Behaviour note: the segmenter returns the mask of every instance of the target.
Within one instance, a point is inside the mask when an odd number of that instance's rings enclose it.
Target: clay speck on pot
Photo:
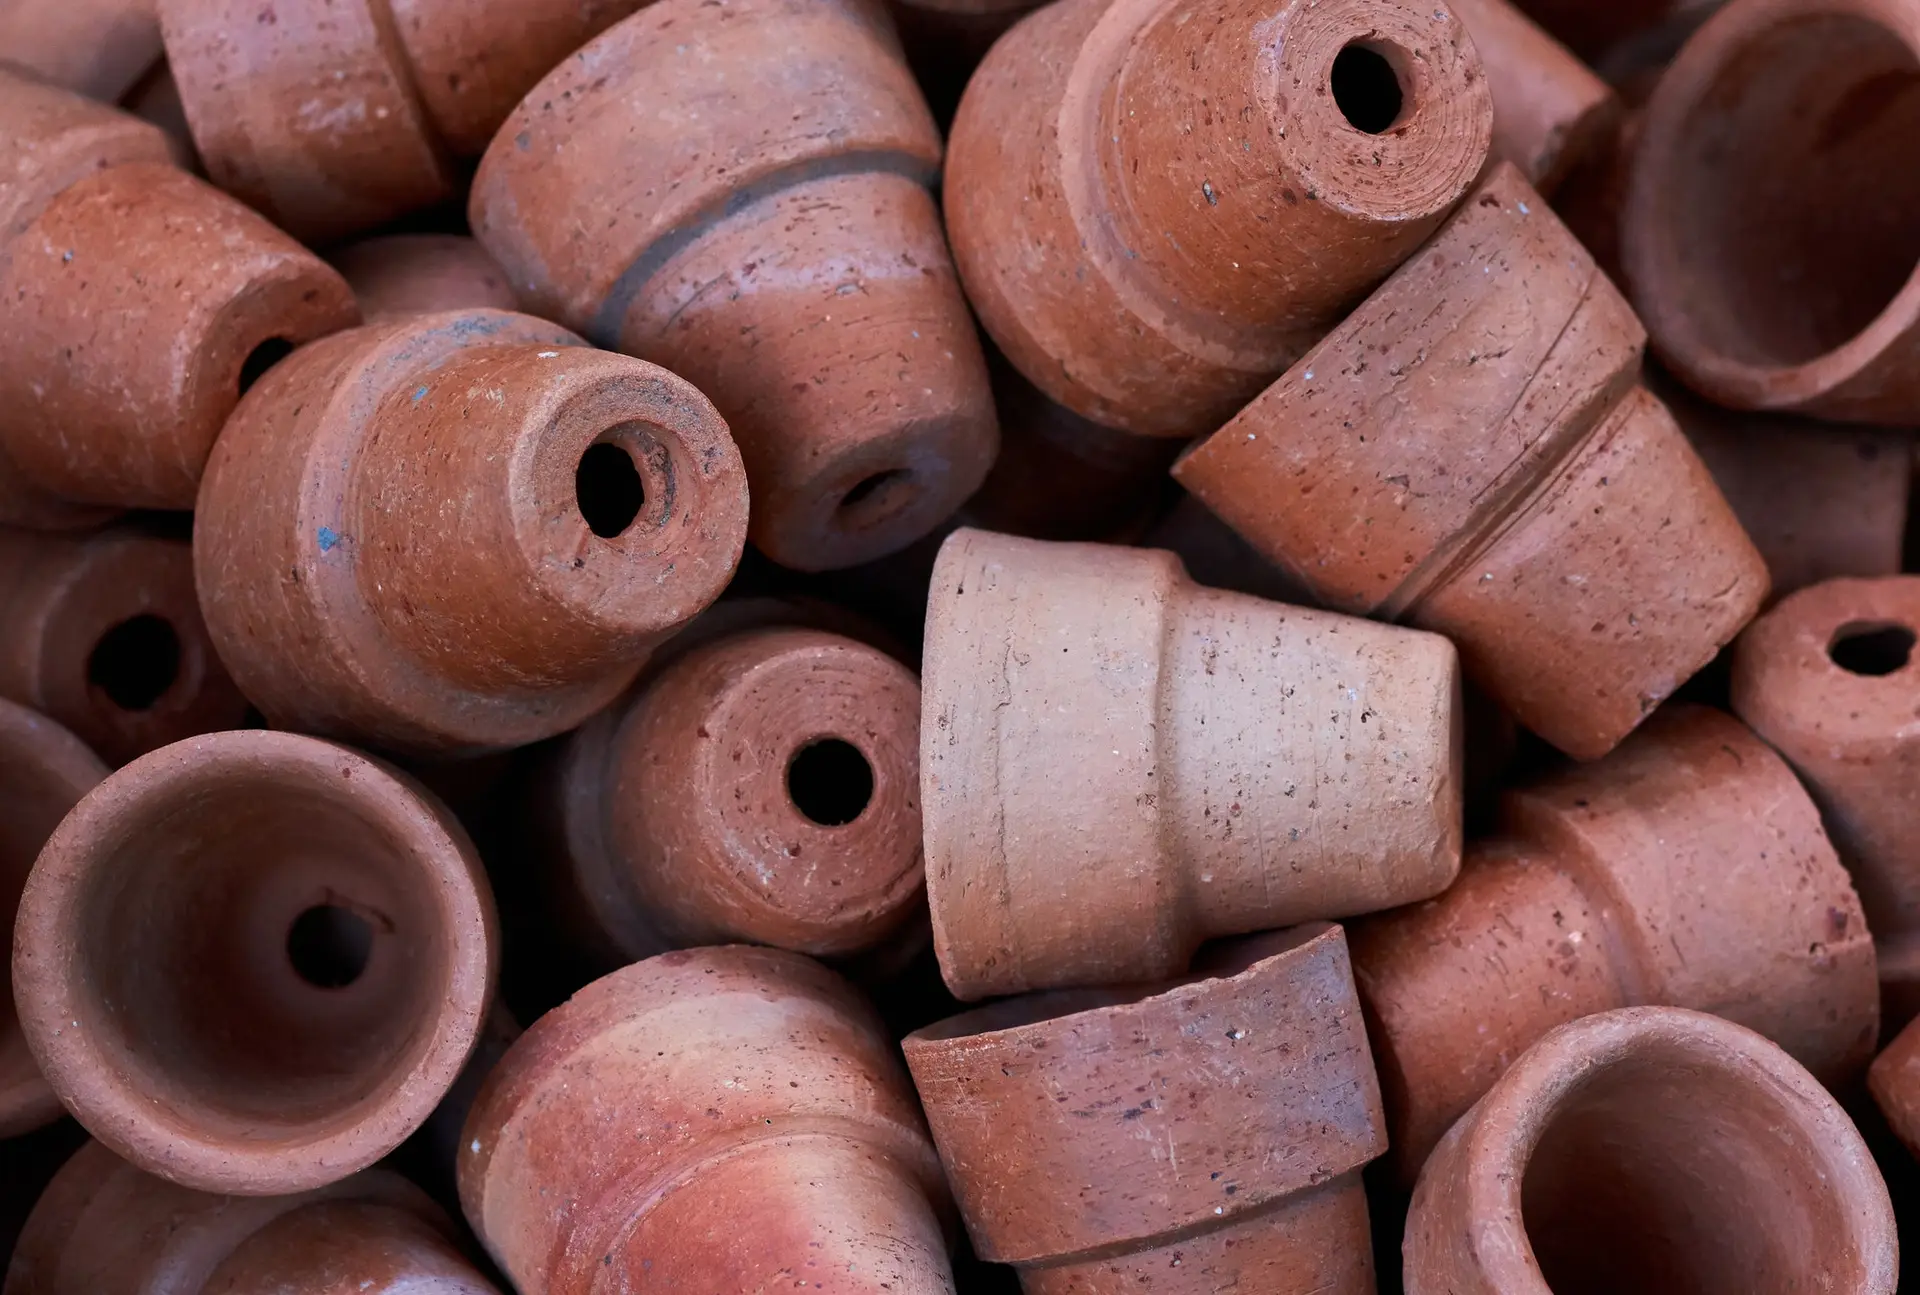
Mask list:
[[[942,1222],[949,1210],[941,1167],[896,1054],[870,1008],[839,978],[800,954],[729,945],[666,953],[599,979],[533,1025],[495,1069],[469,1119],[459,1172],[463,1212],[519,1291],[605,1292],[642,1288],[749,1291],[804,1284],[840,1295],[954,1295]]]
[[[330,259],[354,291],[364,318],[370,323],[449,310],[487,308],[513,311],[517,303],[505,272],[474,238],[442,234],[399,234],[363,240],[336,251]]]
[[[899,550],[935,527],[981,485],[998,443],[985,365],[928,187],[939,171],[941,141],[879,1],[661,0],[615,26],[556,69],[516,110],[482,160],[469,203],[474,232],[507,269],[527,308],[566,324],[604,346],[661,363],[709,392],[734,431],[754,492],[751,540],[775,562],[805,571],[848,567]],[[591,237],[580,237],[578,212],[595,212]]]
[[[454,1223],[417,1188],[393,1173],[373,1169],[316,1190],[272,1197],[221,1196],[186,1188],[142,1172],[94,1141],[82,1147],[55,1176],[29,1218],[7,1273],[4,1295],[337,1295],[382,1295],[429,1291],[437,1295],[496,1295],[496,1289],[463,1255]]]
[[[520,314],[475,310],[396,319],[346,332],[295,352],[250,393],[223,432],[200,496],[194,539],[197,578],[212,638],[241,688],[274,723],[420,753],[461,754],[517,746],[570,729],[610,702],[634,677],[650,650],[717,597],[738,564],[747,522],[747,483],[725,423],[693,385],[648,362],[592,349],[563,329]]]
[[[1768,587],[1763,562],[1666,409],[1637,382],[1645,337],[1625,301],[1517,171],[1502,163],[1434,240],[1276,384],[1174,466],[1176,479],[1330,608],[1412,623],[1455,640],[1467,674],[1520,723],[1578,759],[1601,757],[1736,634],[1758,609]]]
[[[247,1195],[284,1195],[339,1180],[384,1156],[425,1120],[465,1063],[485,1017],[496,965],[493,904],[476,853],[451,814],[413,781],[368,758],[315,738],[253,730],[192,739],[147,755],[113,774],[79,802],[47,843],[20,899],[12,971],[22,1029],[53,1090],[91,1133],[136,1166],[188,1187]]]
[[[1484,65],[1494,108],[1492,156],[1513,163],[1539,192],[1550,196],[1573,169],[1608,143],[1622,110],[1614,91],[1572,53],[1507,0],[1454,0],[1454,5]]]
[[[935,569],[924,656],[921,767],[929,900],[945,981],[965,1000],[1034,988],[1121,983],[1178,975],[1205,938],[1369,911],[1434,895],[1456,875],[1461,829],[1457,661],[1441,637],[1196,586],[1165,551],[1040,542],[961,529],[945,542]]]
[[[1438,899],[1355,923],[1351,932],[1354,961],[1385,1096],[1397,1168],[1410,1181],[1437,1140],[1521,1053],[1553,1027],[1588,1014],[1625,1006],[1668,1004],[1720,1014],[1762,1032],[1830,1083],[1854,1078],[1871,1054],[1879,1026],[1874,950],[1857,895],[1820,825],[1818,812],[1785,763],[1736,720],[1718,711],[1684,705],[1664,710],[1607,758],[1506,794],[1496,834],[1470,846],[1459,880]]]
[[[1891,1295],[1897,1286],[1898,1252],[1892,1204],[1868,1149],[1842,1109],[1797,1062],[1758,1034],[1717,1017],[1673,1008],[1635,1008],[1597,1014],[1556,1029],[1530,1048],[1450,1131],[1421,1174],[1404,1235],[1404,1278],[1407,1295],[1543,1295],[1547,1292],[1630,1291],[1647,1295],[1779,1295],[1816,1290],[1842,1295]]]
[[[1920,422],[1920,35],[1920,11],[1904,0],[1735,0],[1700,27],[1661,79],[1646,109],[1623,220],[1624,263],[1631,294],[1661,357],[1681,379],[1721,404],[1892,425]]]
[[[1204,972],[1177,982],[1129,989],[1057,991],[1008,1000],[909,1034],[904,1051],[977,1254],[1019,1267],[1027,1295],[1152,1289],[1157,1295],[1207,1295],[1232,1288],[1272,1295],[1372,1295],[1374,1279],[1361,1167],[1387,1149],[1379,1095],[1342,934],[1337,927],[1319,924],[1227,944]]]

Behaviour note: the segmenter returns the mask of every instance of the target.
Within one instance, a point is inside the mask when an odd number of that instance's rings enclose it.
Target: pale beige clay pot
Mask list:
[[[1035,988],[1144,981],[1180,974],[1203,939],[1376,910],[1436,894],[1456,875],[1462,833],[1457,665],[1452,647],[1440,637],[1195,586],[1166,551],[1033,541],[962,529],[945,542],[935,569],[924,653],[921,767],[927,877],[937,953],[948,985],[965,1000]]]
[[[115,773],[81,801],[46,844],[21,900],[13,953],[13,986],[25,1036],[55,1093],[96,1138],[138,1167],[188,1188],[245,1195],[287,1195],[337,1181],[385,1156],[426,1118],[462,1068],[484,1022],[497,961],[492,900],[474,848],[450,813],[415,783],[383,765],[326,741],[276,732],[242,731],[191,739],[145,756]]]
[[[767,1291],[803,1288],[829,1295],[954,1295],[942,1222],[950,1209],[940,1167],[905,1073],[878,1019],[844,981],[799,954],[730,945],[669,952],[596,981],[531,1026],[494,1070],[469,1118],[458,1174],[465,1217],[518,1290],[566,1295],[615,1295],[638,1290]]]
[[[1494,836],[1470,846],[1459,880],[1440,898],[1354,924],[1353,960],[1384,1090],[1397,1170],[1409,1182],[1440,1136],[1540,1037],[1564,1022],[1615,1008],[1659,1004],[1713,1012],[1759,1031],[1831,1084],[1854,1080],[1873,1052],[1879,1021],[1874,950],[1858,897],[1821,827],[1818,812],[1785,763],[1741,724],[1721,712],[1689,706],[1665,709],[1611,756],[1505,794]]]
[[[1229,1290],[1275,1295],[1372,1295],[1375,1285],[1362,1166],[1386,1150],[1385,1127],[1343,937],[1338,927],[1317,924],[1228,943],[1202,973],[1176,982],[1129,989],[1057,991],[1016,998],[950,1019],[907,1036],[904,1050],[977,1255],[1018,1267],[1026,1295],[1070,1295],[1149,1291],[1157,1295],[1208,1295]]]
[[[1835,1100],[1792,1058],[1754,1032],[1714,1016],[1673,1008],[1635,1008],[1596,1014],[1554,1030],[1526,1053],[1447,1135],[1421,1175],[1404,1236],[1404,1282],[1408,1295],[1567,1295],[1577,1292],[1634,1292],[1638,1295],[1890,1295],[1898,1283],[1898,1245],[1888,1192],[1861,1137]]]
[[[1767,593],[1766,566],[1666,408],[1637,382],[1646,337],[1625,301],[1518,171],[1500,164],[1436,238],[1291,370],[1175,465],[1174,477],[1329,608],[1418,625],[1455,641],[1466,673],[1514,719],[1577,759],[1603,756],[1741,629]]]

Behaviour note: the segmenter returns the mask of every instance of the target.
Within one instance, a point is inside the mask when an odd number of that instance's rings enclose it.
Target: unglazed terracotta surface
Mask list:
[[[440,234],[397,234],[363,240],[334,252],[331,262],[351,286],[367,322],[452,310],[482,308],[514,310],[517,303],[504,271],[478,242],[470,237]]]
[[[1453,5],[1471,37],[1485,69],[1494,108],[1492,157],[1513,163],[1539,192],[1550,196],[1570,172],[1607,143],[1622,111],[1614,91],[1578,58],[1507,0],[1453,0]]]
[[[53,84],[95,100],[112,103],[124,98],[162,59],[161,35],[152,0],[0,0],[0,58]]]

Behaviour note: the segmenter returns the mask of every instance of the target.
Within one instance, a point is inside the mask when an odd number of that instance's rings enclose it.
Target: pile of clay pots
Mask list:
[[[1900,1223],[1919,1221],[1920,875],[1920,576],[1902,575],[1920,403],[1920,0],[518,0],[0,0],[0,918],[12,941],[0,1050],[0,1295],[771,1295],[1119,1295],[1894,1292]]]

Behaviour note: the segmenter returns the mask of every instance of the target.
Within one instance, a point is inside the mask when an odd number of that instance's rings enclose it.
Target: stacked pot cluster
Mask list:
[[[806,1290],[852,1295],[1683,1292],[1891,1295],[1899,1224],[1920,1221],[1920,576],[1902,574],[1920,402],[1920,0],[168,0],[0,0],[0,922],[12,938],[0,1037],[0,1295],[618,1295]]]

